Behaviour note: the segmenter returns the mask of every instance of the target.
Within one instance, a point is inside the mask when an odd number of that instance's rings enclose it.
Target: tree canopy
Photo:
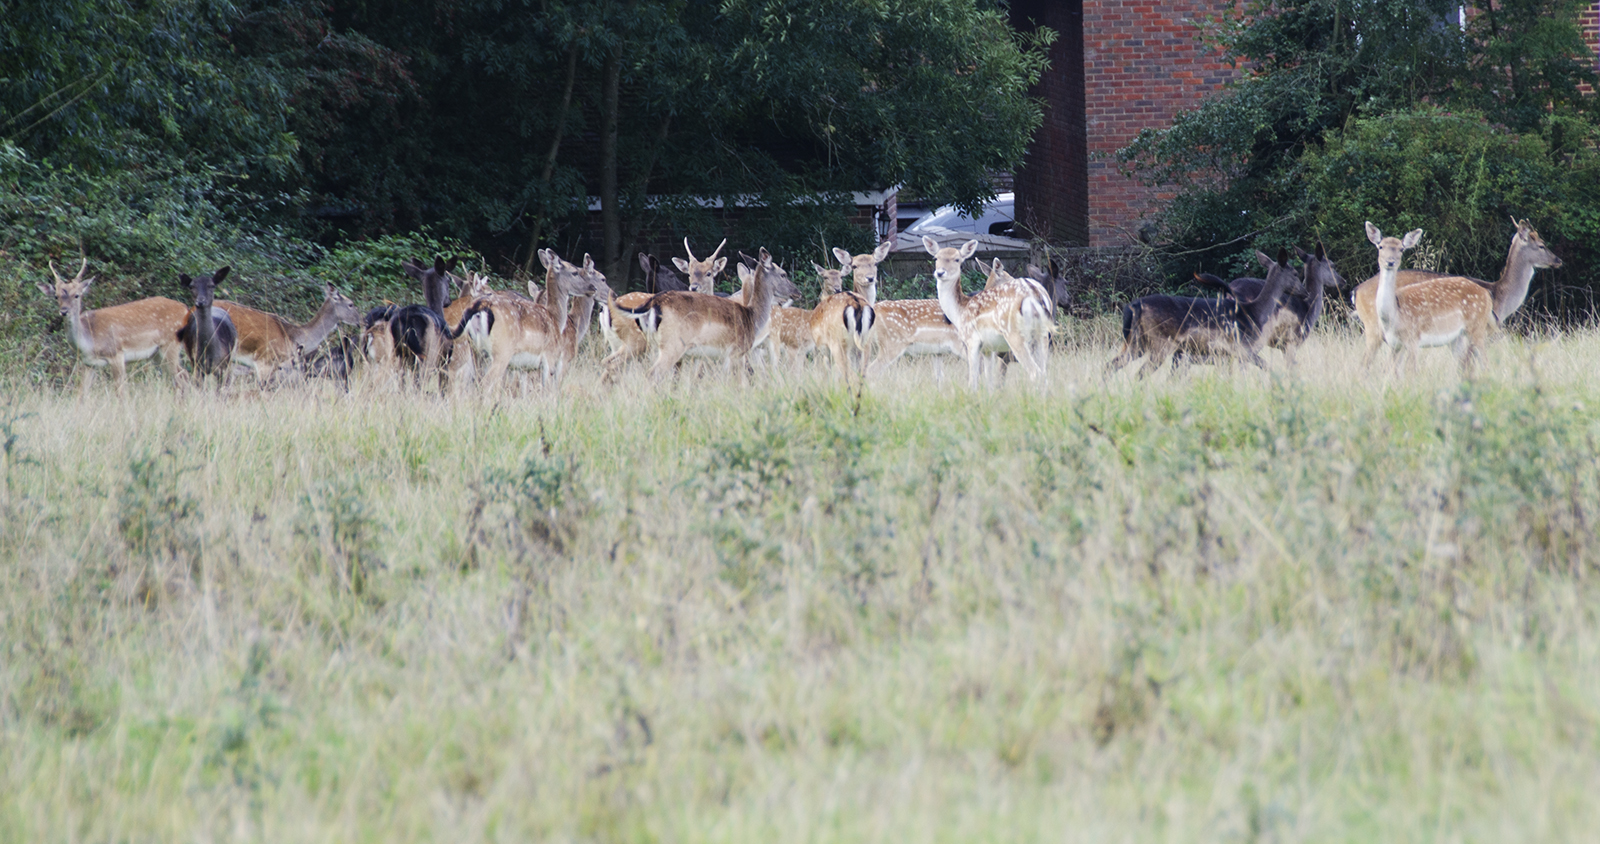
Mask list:
[[[35,161],[92,175],[137,169],[203,175],[207,203],[263,226],[328,242],[429,228],[510,260],[527,261],[536,244],[601,251],[613,268],[640,231],[709,229],[713,224],[694,197],[736,199],[767,209],[748,224],[790,242],[863,239],[843,223],[847,192],[901,185],[919,195],[974,207],[994,192],[989,175],[1015,166],[1041,116],[1026,90],[1042,70],[1049,33],[1021,35],[1010,28],[998,3],[976,0],[366,0],[333,4],[316,0],[51,0],[34,0],[0,14],[0,136]],[[585,224],[591,196],[602,206],[602,234],[591,238]]]

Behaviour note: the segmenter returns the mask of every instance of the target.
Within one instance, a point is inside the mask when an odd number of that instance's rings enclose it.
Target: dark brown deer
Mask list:
[[[1319,241],[1313,254],[1296,247],[1296,252],[1304,265],[1304,280],[1302,289],[1288,291],[1281,307],[1264,331],[1264,345],[1282,350],[1289,365],[1294,366],[1296,350],[1309,336],[1323,312],[1328,288],[1338,291],[1345,283],[1327,256],[1323,244]],[[1194,278],[1200,285],[1219,290],[1237,300],[1252,300],[1259,296],[1265,285],[1265,279],[1245,277],[1226,282],[1211,274],[1197,273]]]
[[[228,276],[232,267],[225,266],[210,274],[192,278],[186,274],[179,274],[180,282],[195,294],[195,302],[184,325],[178,332],[178,338],[183,344],[198,379],[203,382],[208,375],[216,375],[221,385],[226,385],[231,379],[232,355],[237,343],[238,333],[227,311],[213,307],[215,287]]]
[[[1301,279],[1288,264],[1287,250],[1281,250],[1276,262],[1259,251],[1257,257],[1267,269],[1266,285],[1259,295],[1248,301],[1226,298],[1195,298],[1161,295],[1141,297],[1123,308],[1123,348],[1106,366],[1107,374],[1120,369],[1141,355],[1148,355],[1138,374],[1141,378],[1160,368],[1175,351],[1230,354],[1265,368],[1257,351],[1264,337],[1263,331],[1281,306],[1286,291]]]

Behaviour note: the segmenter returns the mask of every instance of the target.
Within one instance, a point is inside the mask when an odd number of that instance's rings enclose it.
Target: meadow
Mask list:
[[[1424,353],[1417,373],[1363,372],[1354,330],[1326,320],[1292,371],[1200,366],[1136,382],[1130,370],[1103,381],[1117,326],[1105,319],[1067,324],[1039,392],[1016,369],[997,391],[969,393],[961,363],[907,362],[857,393],[834,381],[827,364],[742,386],[715,370],[654,386],[635,368],[615,387],[600,384],[592,345],[560,391],[443,400],[357,379],[348,395],[329,383],[182,395],[146,364],[120,400],[105,380],[80,402],[74,385],[0,387],[0,839],[22,841],[1079,841],[1591,840],[1600,823],[1600,545],[1598,334],[1591,330],[1497,337],[1476,380],[1462,383],[1447,352]]]

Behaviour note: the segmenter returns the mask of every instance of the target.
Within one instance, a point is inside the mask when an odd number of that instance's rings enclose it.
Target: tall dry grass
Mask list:
[[[0,401],[4,517],[0,535],[0,828],[8,840],[1372,840],[1585,840],[1600,826],[1596,514],[1597,334],[1496,342],[1477,383],[1461,384],[1446,353],[1427,354],[1415,375],[1363,374],[1349,333],[1317,335],[1296,373],[1200,367],[1143,381],[1100,377],[1116,327],[1102,321],[1069,330],[1038,393],[1015,372],[1000,390],[971,395],[961,364],[910,363],[857,395],[833,383],[823,363],[743,388],[714,369],[653,387],[634,370],[613,390],[581,364],[556,399],[537,389],[492,399],[398,396],[377,384],[179,396],[149,373],[123,399],[11,388]]]

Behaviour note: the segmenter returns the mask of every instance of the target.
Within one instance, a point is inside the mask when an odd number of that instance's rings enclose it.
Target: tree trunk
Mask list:
[[[622,236],[618,191],[619,177],[618,147],[621,63],[620,48],[613,48],[606,58],[603,69],[602,116],[600,143],[600,195],[602,226],[602,254],[600,264],[613,285],[619,284],[623,276],[621,268]]]
[[[541,190],[539,201],[543,203],[549,190],[566,126],[567,118],[573,94],[579,53],[578,44],[575,40],[569,50],[564,92],[560,107],[557,113],[555,129],[541,177]],[[545,207],[537,210],[531,230],[527,256],[524,267],[524,272],[532,274],[545,220]]]

